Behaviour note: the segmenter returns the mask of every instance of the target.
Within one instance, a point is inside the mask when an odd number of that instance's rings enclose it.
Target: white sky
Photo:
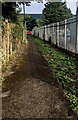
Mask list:
[[[32,1],[31,6],[26,6],[26,13],[29,14],[41,14],[43,9],[44,9],[44,4],[42,3],[33,2]],[[69,0],[65,0],[67,1],[67,7],[70,8],[73,14],[76,14],[76,3],[78,0],[71,0],[73,1]],[[45,4],[45,0],[44,0],[44,2]]]

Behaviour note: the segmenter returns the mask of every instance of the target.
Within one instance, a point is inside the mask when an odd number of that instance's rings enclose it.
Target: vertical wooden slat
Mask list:
[[[3,42],[3,62],[6,62],[6,25],[4,21],[4,29]]]
[[[7,19],[5,20],[6,24],[6,28],[7,26],[6,31],[6,60],[9,61],[9,37],[10,39],[9,32],[9,24]]]
[[[2,74],[2,33],[1,24],[1,20],[0,22],[0,77]]]
[[[9,35],[10,33],[10,39],[9,46],[10,52],[10,56],[12,56],[12,27],[10,23],[10,28],[9,33],[10,31]]]

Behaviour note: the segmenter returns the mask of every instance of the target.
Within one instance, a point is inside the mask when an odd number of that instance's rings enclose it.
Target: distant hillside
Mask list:
[[[38,19],[42,17],[44,15],[40,14],[27,14],[30,15],[35,19]]]
[[[44,15],[40,14],[28,14],[26,15],[31,15],[33,18],[37,20],[38,19],[42,17]],[[19,14],[22,16],[23,16],[23,14]]]

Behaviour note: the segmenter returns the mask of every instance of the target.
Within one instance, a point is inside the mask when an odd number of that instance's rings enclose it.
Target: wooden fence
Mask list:
[[[1,112],[2,108],[2,98],[1,100],[2,92],[2,82],[4,79],[4,74],[3,76],[2,69],[3,65],[6,66],[7,64],[8,62],[9,64],[10,58],[13,54],[14,56],[16,52],[18,50],[24,41],[25,44],[26,40],[26,29],[25,29],[19,25],[16,25],[12,23],[9,23],[7,19],[3,22],[4,21],[0,20],[0,119],[2,119],[2,110]]]
[[[0,22],[0,77],[2,74],[2,33],[1,24],[1,20]]]
[[[3,25],[2,34],[3,32],[2,37],[2,60],[4,64],[5,62],[5,64],[9,61],[11,56],[12,56],[12,54],[16,52],[24,41],[26,41],[26,35],[25,37],[26,30],[23,30],[25,29],[21,27],[21,28],[18,26],[12,23],[9,23],[7,18],[4,23],[3,21]]]

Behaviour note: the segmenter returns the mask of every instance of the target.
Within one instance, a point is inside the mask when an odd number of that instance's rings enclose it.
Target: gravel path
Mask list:
[[[66,100],[65,96],[61,87],[56,81],[50,73],[51,73],[50,69],[46,61],[42,55],[38,48],[34,43],[32,39],[29,39],[28,46],[28,51],[26,51],[22,54],[24,54],[24,62],[20,69],[8,77],[7,78],[6,82],[8,82],[9,86],[8,88],[9,92],[8,96],[7,97],[3,97],[2,104],[3,102],[3,118],[41,118],[63,118],[61,117],[68,118],[73,118],[74,116],[73,112],[71,111],[69,106]]]

